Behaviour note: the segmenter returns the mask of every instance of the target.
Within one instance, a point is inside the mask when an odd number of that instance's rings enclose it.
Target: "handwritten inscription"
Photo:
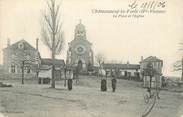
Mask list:
[[[133,9],[137,9],[152,10],[156,10],[158,8],[165,8],[166,6],[166,2],[164,1],[146,1],[137,0],[133,1],[133,2],[129,4],[129,8]]]

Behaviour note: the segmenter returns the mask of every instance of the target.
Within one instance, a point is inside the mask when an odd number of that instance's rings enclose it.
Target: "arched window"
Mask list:
[[[15,65],[13,63],[11,66],[11,73],[15,73]]]

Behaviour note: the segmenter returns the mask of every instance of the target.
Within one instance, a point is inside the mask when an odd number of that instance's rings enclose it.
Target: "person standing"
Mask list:
[[[102,79],[101,82],[101,91],[107,91],[107,80],[106,79]]]
[[[76,68],[75,73],[76,84],[80,83],[79,82],[79,72],[78,68]]]
[[[73,80],[72,82],[73,78],[73,71],[71,70],[69,70],[69,74],[68,85],[68,90],[72,90],[72,84]]]
[[[101,73],[101,91],[107,91],[107,80],[106,76],[105,78],[106,74],[105,70],[101,69],[100,73],[101,71],[100,75]]]
[[[112,92],[115,92],[116,88],[116,85],[117,81],[115,77],[113,77],[111,81],[112,81]]]

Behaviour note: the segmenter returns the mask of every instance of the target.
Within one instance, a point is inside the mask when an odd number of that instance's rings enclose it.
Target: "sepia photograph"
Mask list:
[[[183,117],[183,0],[0,0],[0,117]]]

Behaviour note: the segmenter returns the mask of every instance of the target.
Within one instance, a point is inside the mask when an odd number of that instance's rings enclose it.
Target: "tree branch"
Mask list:
[[[45,20],[49,27],[52,31],[53,33],[53,28],[51,24],[51,22],[48,17],[49,16],[44,15]]]
[[[62,23],[60,23],[60,17],[58,17],[59,15],[60,5],[56,5],[55,2],[55,0],[51,0],[47,1],[47,6],[49,11],[47,15],[46,12],[43,16],[45,24],[42,25],[46,27],[42,27],[41,32],[42,39],[44,44],[51,50],[53,54],[59,54],[61,51],[63,47],[64,38],[63,37],[63,32],[61,31]]]

